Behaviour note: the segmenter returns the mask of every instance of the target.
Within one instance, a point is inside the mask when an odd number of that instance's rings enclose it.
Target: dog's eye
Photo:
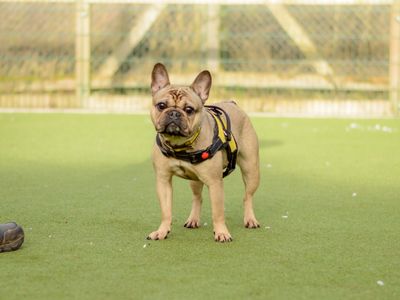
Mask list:
[[[189,115],[190,115],[194,113],[194,108],[190,107],[185,107],[185,112]]]
[[[156,105],[157,109],[161,111],[167,108],[167,105],[165,103],[161,102]]]

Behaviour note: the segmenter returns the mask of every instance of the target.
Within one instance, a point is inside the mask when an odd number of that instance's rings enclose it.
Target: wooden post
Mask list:
[[[76,91],[77,105],[81,107],[86,105],[86,103],[90,94],[90,4],[85,0],[76,0],[76,40],[75,61],[76,83],[75,81]]]
[[[290,13],[283,4],[275,3],[271,4],[267,4],[270,11],[280,25],[299,48],[307,58],[311,59],[311,63],[315,69],[317,73],[321,75],[325,78],[336,88],[336,83],[334,77],[334,71],[327,61],[322,58],[318,52],[317,48],[306,32],[301,25]]]
[[[152,25],[156,22],[158,18],[161,14],[166,5],[161,3],[157,3],[150,6],[139,16],[136,18],[134,26],[130,30],[127,36],[108,58],[106,60],[100,68],[98,72],[95,76],[94,80],[106,81],[110,85],[112,81],[112,77],[119,67],[132,51],[141,41],[146,34],[150,29]]]
[[[390,79],[390,100],[392,104],[393,113],[395,116],[399,116],[400,108],[400,2],[395,0],[392,5],[390,28],[390,69],[389,73]]]
[[[210,71],[214,73],[214,74],[218,72],[219,66],[219,58],[220,54],[219,45],[220,18],[219,14],[220,10],[220,6],[216,4],[209,4],[208,7],[207,33],[207,66]]]

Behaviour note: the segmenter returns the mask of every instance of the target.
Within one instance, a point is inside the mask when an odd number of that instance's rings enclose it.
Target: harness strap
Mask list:
[[[166,156],[190,162],[192,164],[197,164],[211,158],[220,150],[225,150],[227,155],[228,164],[223,173],[223,177],[225,177],[231,173],[235,169],[238,149],[236,141],[231,131],[231,125],[229,117],[224,110],[216,106],[208,106],[204,106],[207,108],[207,112],[211,114],[215,122],[213,143],[205,149],[191,152],[187,152],[184,150],[177,150],[162,143],[159,133],[156,138],[156,141],[162,153]],[[224,114],[224,118],[220,117]]]

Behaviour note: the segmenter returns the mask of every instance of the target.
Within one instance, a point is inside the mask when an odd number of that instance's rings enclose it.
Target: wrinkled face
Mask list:
[[[165,68],[162,64],[156,64],[153,69],[151,86],[153,98],[151,113],[151,117],[156,130],[160,134],[168,141],[183,142],[188,139],[199,129],[204,103],[207,99],[211,85],[211,76],[208,71],[204,71],[199,74],[191,86],[178,86],[170,85],[168,74]]]
[[[189,137],[197,130],[201,120],[201,115],[203,104],[198,95],[189,87],[174,87],[170,85],[158,91],[153,97],[152,118],[157,132],[166,135],[174,136]]]

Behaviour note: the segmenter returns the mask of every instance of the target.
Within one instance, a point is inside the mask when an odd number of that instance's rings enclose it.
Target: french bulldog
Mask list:
[[[256,228],[260,227],[253,210],[253,196],[259,185],[260,178],[259,163],[259,145],[257,136],[248,116],[233,102],[221,102],[210,107],[204,104],[209,97],[212,80],[210,72],[205,70],[198,75],[190,86],[179,86],[170,84],[168,73],[163,64],[158,63],[154,66],[151,76],[152,105],[150,115],[157,134],[157,140],[153,148],[152,157],[156,178],[156,189],[162,214],[161,223],[157,230],[150,233],[146,239],[153,240],[161,240],[166,239],[171,230],[172,216],[172,200],[173,196],[172,179],[173,175],[189,180],[193,195],[191,212],[184,226],[188,228],[198,228],[200,224],[203,185],[207,186],[211,203],[214,240],[218,242],[232,242],[232,237],[225,223],[224,210],[224,191],[223,178],[228,167],[233,168],[236,161],[241,170],[243,181],[245,186],[244,205],[244,227],[249,228]],[[234,142],[234,160],[232,164],[232,151],[227,144]],[[219,131],[225,133],[218,136]]]

